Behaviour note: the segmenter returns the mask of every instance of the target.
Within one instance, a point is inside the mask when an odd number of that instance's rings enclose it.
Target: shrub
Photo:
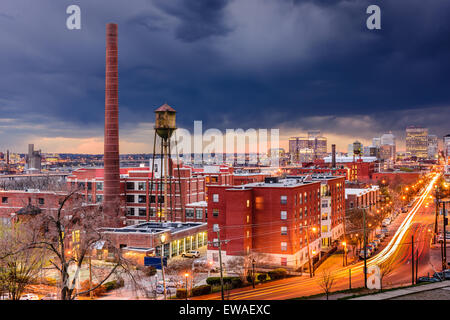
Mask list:
[[[273,280],[280,279],[282,279],[286,277],[287,275],[287,271],[285,269],[281,268],[278,268],[268,272],[269,277]]]
[[[216,285],[220,285],[220,277],[210,277],[206,279],[206,283],[212,286]]]
[[[233,277],[229,276],[227,277],[223,277],[223,280],[225,286],[227,284],[232,286],[237,285],[242,286],[242,280],[238,277]],[[216,286],[220,285],[220,277],[210,277],[206,279],[207,284],[211,285],[212,286]]]
[[[124,286],[124,280],[121,278],[117,279],[119,280],[115,280],[104,283],[103,286],[104,286],[106,291],[111,291],[109,290],[117,289]]]
[[[57,280],[53,278],[47,277],[46,277],[40,282],[43,284],[51,286],[56,286],[57,284]]]
[[[202,285],[200,286],[199,286],[192,288],[192,296],[198,296],[208,294],[212,293],[211,292],[211,285]]]
[[[154,276],[157,272],[156,268],[152,266],[148,266],[146,267],[145,267],[144,271],[145,275],[149,277]]]
[[[262,282],[266,281],[267,277],[267,273],[262,273],[257,275],[257,279],[261,282]]]
[[[181,299],[185,299],[186,297],[187,292],[186,289],[182,288],[178,289],[177,288],[176,294],[176,298]]]
[[[104,285],[100,285],[100,286],[93,290],[93,295],[98,297],[104,295],[106,291],[106,289]],[[86,281],[81,282],[81,291],[88,291],[89,289],[89,280],[84,280]],[[89,296],[90,294],[90,292],[88,292],[81,295],[82,296]],[[95,283],[92,283],[92,287],[95,287],[99,284]]]
[[[238,277],[236,277],[231,279],[231,284],[232,288],[239,288],[243,286],[243,280]]]

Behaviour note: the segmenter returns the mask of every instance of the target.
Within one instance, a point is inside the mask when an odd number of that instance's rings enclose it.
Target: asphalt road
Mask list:
[[[383,280],[383,287],[411,284],[411,236],[414,235],[414,249],[418,251],[419,259],[419,277],[435,271],[434,267],[441,267],[430,264],[430,250],[431,234],[427,229],[433,229],[434,217],[434,205],[430,197],[433,185],[437,178],[433,178],[425,190],[407,213],[400,214],[389,227],[391,236],[384,240],[384,246],[380,247],[375,255],[367,260],[367,266],[386,262],[392,265],[393,269],[390,274],[386,275]],[[321,271],[320,266],[312,279],[307,276],[289,278],[260,285],[254,289],[250,287],[236,289],[229,293],[226,298],[232,300],[281,300],[324,293],[320,285],[321,279]],[[353,288],[364,286],[363,262],[359,262],[350,266],[336,268],[332,273],[334,277],[332,292],[349,288],[349,269],[351,269],[351,283]],[[220,292],[198,298],[200,299],[220,299]]]

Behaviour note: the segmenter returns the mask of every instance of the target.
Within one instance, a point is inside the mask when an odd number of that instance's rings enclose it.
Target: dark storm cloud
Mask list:
[[[177,38],[183,41],[190,42],[212,36],[226,35],[231,30],[226,24],[223,11],[229,1],[225,0],[210,0],[206,1],[202,0],[176,0],[172,1],[158,0],[154,3],[165,12],[179,19],[180,23],[176,28],[175,34]]]
[[[322,1],[302,0],[236,0],[232,1],[164,0],[106,1],[3,0],[0,4],[0,112],[2,137],[0,151],[6,143],[24,144],[29,137],[77,137],[102,136],[104,111],[104,36],[106,22],[119,23],[120,101],[120,124],[130,141],[136,124],[153,122],[153,109],[166,101],[177,109],[180,126],[191,128],[193,120],[204,120],[204,128],[282,128],[290,132],[302,131],[313,128],[367,139],[386,130],[392,130],[400,134],[408,124],[420,124],[430,127],[432,133],[446,134],[450,117],[450,60],[450,2],[446,0],[428,2],[413,0],[380,1],[358,0]],[[379,4],[382,10],[382,30],[370,31],[365,27],[366,9],[369,4]],[[78,3],[82,11],[82,30],[70,31],[65,28],[66,7]]]

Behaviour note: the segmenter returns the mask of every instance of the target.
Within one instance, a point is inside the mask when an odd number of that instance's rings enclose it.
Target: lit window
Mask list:
[[[246,203],[248,209],[250,206],[250,200],[249,201],[248,199]]]
[[[281,235],[287,235],[287,227],[286,226],[282,226],[281,229]]]
[[[281,218],[282,220],[286,220],[287,218],[287,211],[281,211]]]
[[[218,217],[219,213],[219,209],[213,209],[213,215],[214,217]]]
[[[281,251],[287,251],[287,242],[281,242]]]
[[[219,194],[213,194],[213,202],[219,202]]]
[[[280,201],[281,199],[281,204],[287,204],[287,196],[286,195],[282,195]]]

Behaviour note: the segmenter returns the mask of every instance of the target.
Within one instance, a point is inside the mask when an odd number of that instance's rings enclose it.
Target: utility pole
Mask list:
[[[447,269],[446,252],[446,229],[447,221],[445,205],[445,203],[447,202],[443,201],[443,270]]]
[[[438,222],[439,206],[440,208],[439,202],[439,198],[438,187],[436,184],[435,189],[435,215],[434,234],[433,243],[436,243],[436,239],[438,232]]]
[[[351,291],[351,268],[349,268],[349,288]]]
[[[90,297],[91,301],[93,299],[92,282],[92,270],[91,257],[91,253],[89,256],[89,281]]]
[[[222,258],[221,249],[220,230],[221,229],[217,226],[216,230],[219,244],[219,256],[220,270],[220,274],[221,292],[221,298],[223,302],[224,300],[224,290],[223,273]]]
[[[307,250],[308,260],[309,268],[310,278],[314,277],[313,276],[312,271],[312,266],[310,252],[310,247],[309,232],[309,228],[307,228],[307,233],[306,231],[307,239]]]
[[[417,249],[416,254],[416,263],[415,278],[415,282],[417,285],[418,279],[418,274],[419,258],[419,252]]]
[[[415,262],[414,257],[414,236],[411,236],[411,253],[412,257],[411,259],[412,275],[412,285],[414,285],[414,260]]]
[[[167,297],[165,279],[163,257],[164,244],[166,236],[163,233],[160,238],[161,244],[161,250],[160,254],[161,258],[161,267],[163,284],[164,300],[167,300]]]
[[[366,240],[367,242],[366,235],[366,208],[363,208],[363,232],[364,250],[364,286],[367,290],[367,245]]]

